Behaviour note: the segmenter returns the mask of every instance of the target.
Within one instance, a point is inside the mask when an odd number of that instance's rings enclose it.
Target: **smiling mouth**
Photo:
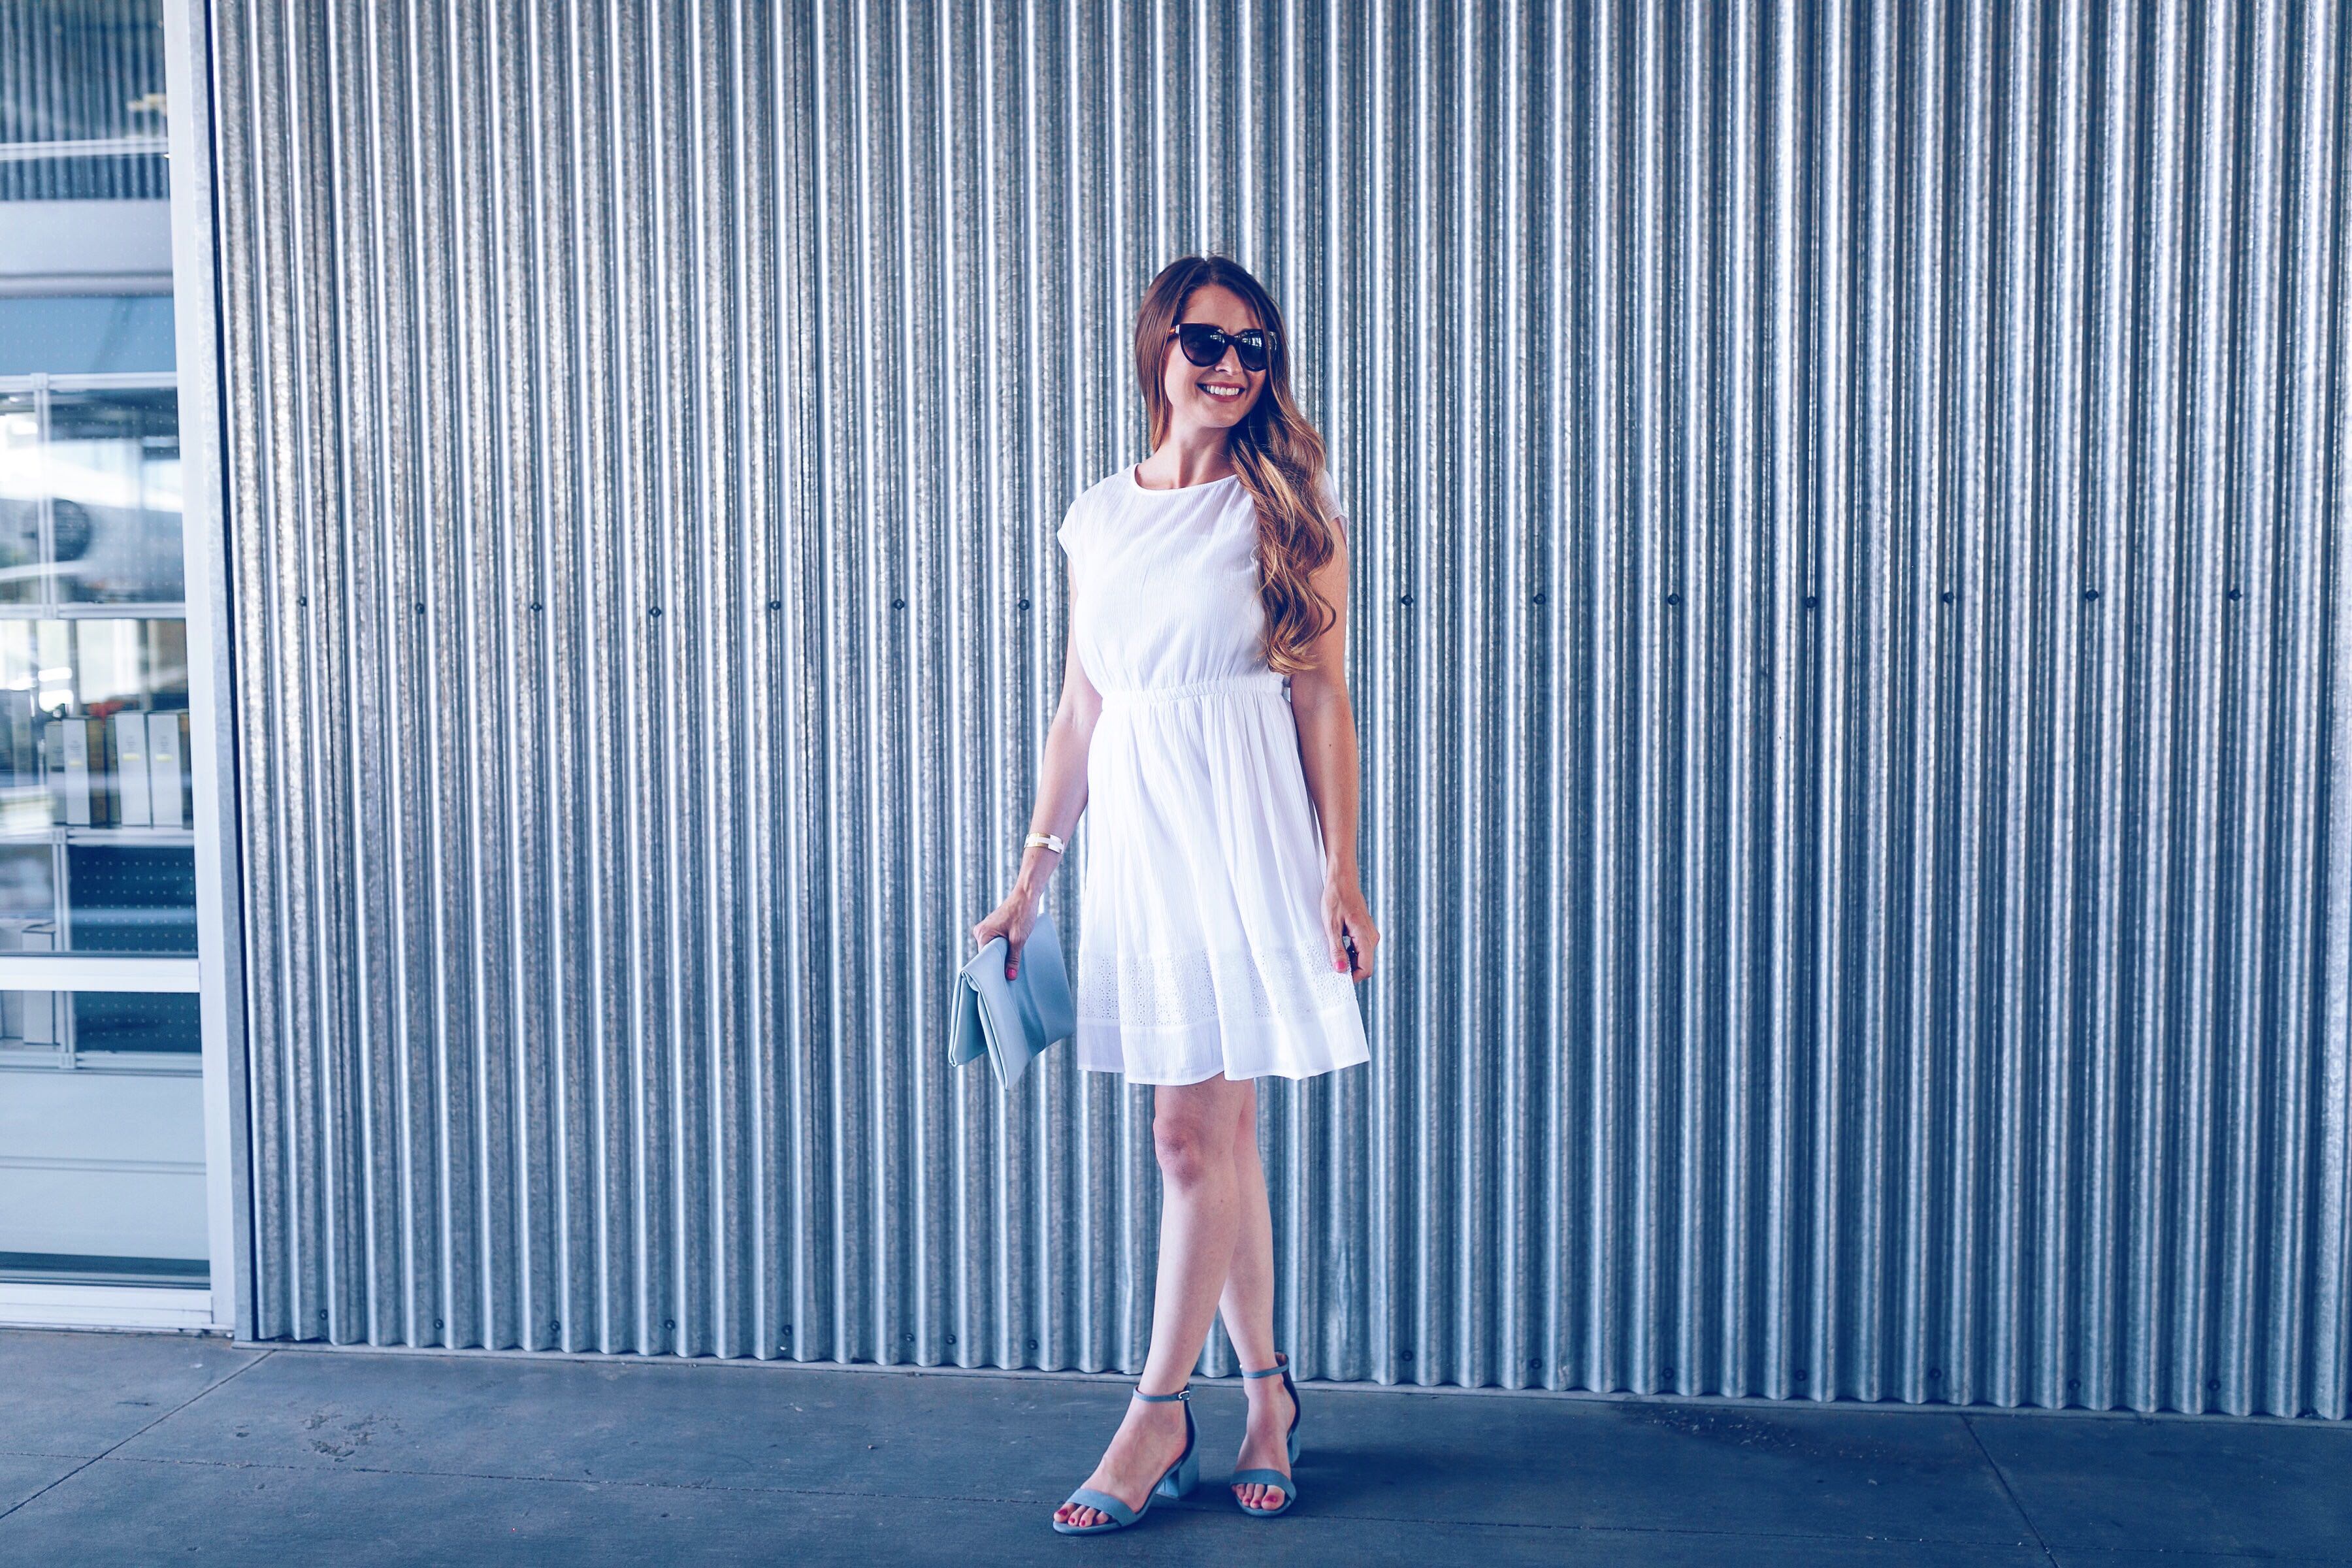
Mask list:
[[[1237,401],[1242,397],[1245,389],[1242,386],[1221,384],[1196,384],[1204,394],[1218,400],[1228,401]]]

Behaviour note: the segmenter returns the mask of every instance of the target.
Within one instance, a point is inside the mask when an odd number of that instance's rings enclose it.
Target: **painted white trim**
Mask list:
[[[0,391],[21,392],[34,391],[43,386],[53,392],[169,389],[178,390],[178,373],[141,371],[0,375]],[[107,605],[108,609],[135,609],[137,605]]]
[[[173,274],[182,474],[186,644],[191,708],[190,747],[210,1268],[209,1325],[251,1333],[249,1306],[239,1296],[250,1268],[245,1103],[240,897],[236,876],[227,535],[225,516],[224,418],[219,346],[208,4],[204,0],[163,0]]]
[[[198,958],[160,958],[61,953],[0,954],[0,990],[194,993],[203,989]]]
[[[0,277],[19,283],[69,288],[89,294],[102,292],[96,285],[110,278],[170,276],[172,204],[164,198],[34,200],[10,202],[9,222],[0,229]],[[0,146],[0,164],[8,162],[9,146]]]
[[[0,1281],[0,1327],[121,1328],[187,1330],[216,1328],[213,1292],[205,1289],[156,1287],[54,1285]]]
[[[79,298],[98,295],[163,296],[173,292],[169,275],[137,272],[94,273],[0,276],[0,298]]]
[[[146,155],[169,152],[169,137],[157,135],[128,136],[0,143],[0,163],[69,158],[89,158]]]

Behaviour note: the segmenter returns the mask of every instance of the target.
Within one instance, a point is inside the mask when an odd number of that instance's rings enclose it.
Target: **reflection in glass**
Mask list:
[[[195,900],[193,847],[159,847],[110,843],[68,844],[66,852],[70,951],[87,952],[193,954],[196,952]]]
[[[0,840],[0,952],[55,952],[54,933],[56,912],[56,858],[46,837],[29,842]],[[31,942],[12,939],[29,931],[43,939]]]
[[[177,603],[184,595],[180,451],[174,390],[129,389],[51,394],[46,472],[52,510],[53,552],[59,600],[101,603]]]
[[[0,617],[0,950],[184,954],[194,952],[193,795],[184,621],[177,619]]]
[[[38,476],[41,446],[37,398],[31,392],[0,393],[0,603],[37,602],[41,596],[44,555],[40,545],[41,490]]]

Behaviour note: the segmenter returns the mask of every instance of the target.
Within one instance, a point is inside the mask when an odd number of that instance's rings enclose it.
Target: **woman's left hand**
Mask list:
[[[1361,981],[1371,974],[1374,957],[1381,937],[1370,916],[1361,890],[1353,878],[1336,878],[1327,880],[1322,900],[1322,913],[1328,952],[1335,971],[1349,973],[1352,981]]]

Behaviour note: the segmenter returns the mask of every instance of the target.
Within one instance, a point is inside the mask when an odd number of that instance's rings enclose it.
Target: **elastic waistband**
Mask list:
[[[1188,699],[1258,691],[1279,692],[1287,679],[1280,672],[1269,669],[1173,685],[1102,690],[1099,694],[1106,707],[1181,700]]]

